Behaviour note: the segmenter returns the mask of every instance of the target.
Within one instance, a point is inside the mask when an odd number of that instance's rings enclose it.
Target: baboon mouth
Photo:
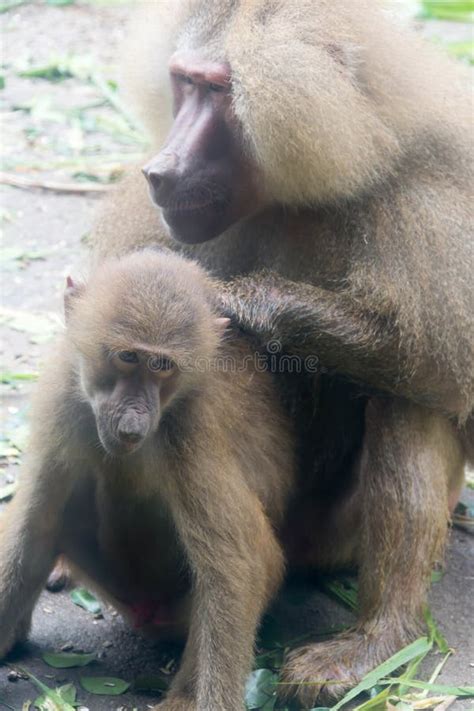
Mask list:
[[[230,194],[227,186],[213,182],[211,183],[205,183],[189,185],[182,185],[172,193],[168,195],[166,200],[160,203],[162,210],[171,216],[185,215],[195,213],[205,213],[222,214],[230,202]]]
[[[185,201],[175,204],[171,204],[163,208],[166,212],[171,214],[175,214],[199,211],[207,210],[213,207],[218,204],[214,201],[207,201],[203,202],[193,201]]]
[[[126,454],[131,453],[135,451],[141,446],[143,442],[139,441],[140,442],[121,442],[121,446]]]
[[[125,442],[115,437],[106,437],[100,436],[100,439],[102,446],[108,455],[112,457],[120,457],[129,455],[137,451],[144,443],[144,439],[137,442]]]
[[[221,214],[226,206],[226,201],[213,198],[205,200],[191,199],[180,199],[179,201],[171,202],[166,205],[162,206],[162,210],[171,217],[182,215],[186,215],[194,213],[208,213]]]

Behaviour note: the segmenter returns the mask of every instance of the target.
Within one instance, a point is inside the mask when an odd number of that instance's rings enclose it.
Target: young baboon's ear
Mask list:
[[[85,285],[81,283],[74,282],[72,278],[69,275],[66,280],[66,287],[64,293],[64,308],[66,323],[71,312],[73,307],[74,300],[83,294],[85,289]]]
[[[219,334],[223,334],[230,324],[231,323],[231,319],[226,317],[217,317],[215,320],[215,324],[217,328]]]

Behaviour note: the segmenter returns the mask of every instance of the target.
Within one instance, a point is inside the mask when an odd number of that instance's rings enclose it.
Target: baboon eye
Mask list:
[[[135,364],[139,362],[139,359],[137,353],[133,351],[120,351],[118,354],[119,359],[124,362],[126,363]]]
[[[192,85],[194,85],[194,81],[193,80],[190,76],[182,74],[179,74],[175,76],[177,76],[178,80],[185,84]]]
[[[209,90],[216,93],[223,92],[225,91],[225,87],[223,85],[212,83],[211,82],[208,86]]]
[[[148,366],[150,370],[157,373],[163,377],[167,377],[173,373],[175,369],[175,363],[171,360],[163,356],[151,356],[148,361]]]

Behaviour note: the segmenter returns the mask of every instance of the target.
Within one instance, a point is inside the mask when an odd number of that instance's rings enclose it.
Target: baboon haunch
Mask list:
[[[136,625],[167,637],[189,632],[182,664],[162,709],[241,710],[245,677],[251,665],[255,632],[262,611],[281,580],[284,557],[275,533],[281,528],[288,497],[294,486],[294,445],[290,422],[283,411],[271,374],[256,366],[249,343],[239,334],[223,335],[229,320],[218,316],[216,290],[200,268],[178,257],[148,251],[103,265],[84,288],[69,282],[66,298],[67,331],[40,385],[34,413],[30,453],[17,495],[0,521],[0,657],[26,635],[35,602],[58,554],[65,555],[76,575],[86,580]]]
[[[471,103],[461,70],[389,18],[379,2],[344,0],[186,0],[146,4],[146,21],[138,22],[135,45],[125,55],[131,86],[159,154],[146,164],[152,196],[163,209],[161,215],[149,202],[146,185],[138,169],[126,179],[104,211],[95,239],[97,258],[156,243],[185,251],[226,282],[226,308],[256,340],[278,339],[288,354],[316,355],[335,378],[280,377],[281,387],[297,418],[302,487],[327,514],[321,522],[307,517],[307,530],[320,554],[313,562],[341,563],[340,540],[357,549],[360,571],[361,616],[357,631],[325,645],[312,645],[293,658],[286,669],[287,679],[298,684],[321,674],[342,682],[327,688],[336,694],[409,638],[419,624],[430,564],[442,547],[447,523],[446,474],[459,482],[463,459],[460,440],[469,446],[467,430],[458,429],[472,411],[474,394],[471,183],[472,179]],[[347,516],[355,485],[351,473],[357,470],[365,507],[357,538]],[[316,701],[318,686],[302,685],[300,695],[311,707]]]

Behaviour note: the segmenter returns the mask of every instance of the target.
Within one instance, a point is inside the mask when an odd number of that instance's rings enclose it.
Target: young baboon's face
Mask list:
[[[203,371],[216,355],[222,335],[229,323],[228,319],[220,317],[213,310],[214,291],[204,272],[195,264],[175,255],[146,250],[103,263],[86,284],[76,284],[69,277],[65,294],[65,310],[67,329],[75,371],[79,373],[80,387],[94,413],[100,440],[106,451],[117,456],[134,452],[157,432],[161,415],[177,395],[182,396],[202,384]]]
[[[81,366],[81,379],[83,389],[87,396],[95,416],[99,438],[105,450],[111,455],[120,456],[137,451],[147,439],[157,431],[161,415],[178,387],[179,376],[177,367],[172,360],[162,354],[133,350],[123,350],[112,353],[105,353],[101,362],[92,362],[83,358]]]

